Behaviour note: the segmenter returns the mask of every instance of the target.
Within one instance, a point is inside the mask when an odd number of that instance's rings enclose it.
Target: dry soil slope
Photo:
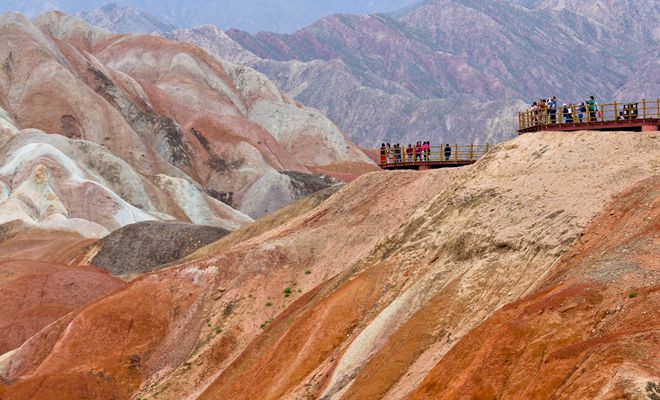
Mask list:
[[[568,136],[549,133],[522,137],[501,146],[481,162],[466,171],[426,206],[395,236],[386,240],[370,258],[362,271],[357,271],[326,295],[310,301],[296,314],[290,313],[266,335],[257,339],[229,369],[225,370],[201,398],[229,397],[244,398],[304,398],[309,395],[327,399],[404,398],[456,342],[499,308],[533,290],[545,273],[582,233],[586,224],[610,201],[611,196],[645,178],[659,174],[658,153],[660,149],[657,134],[645,135],[618,134],[609,136],[586,133]],[[637,164],[621,154],[632,150],[645,156]]]
[[[23,345],[11,359],[12,367],[5,377],[12,380],[29,375],[33,377],[9,388],[12,397],[20,398],[24,396],[74,398],[83,390],[95,399],[115,395],[124,399],[141,385],[171,398],[181,398],[196,388],[202,388],[261,332],[260,325],[285,309],[296,300],[364,256],[387,234],[395,230],[448,179],[448,174],[398,173],[391,172],[368,175],[341,190],[319,206],[283,224],[276,222],[276,228],[235,245],[211,259],[207,255],[218,253],[210,248],[205,259],[136,279],[127,290],[99,301],[90,309],[72,320],[53,325]],[[282,292],[285,287],[293,287],[292,296],[285,298]],[[89,350],[65,357],[74,347]],[[201,368],[190,369],[192,356]],[[273,222],[267,218],[256,223],[269,225]],[[380,226],[373,221],[387,221],[387,225]],[[305,200],[299,207],[309,210]],[[404,197],[412,191],[418,196]],[[94,369],[94,374],[80,373]],[[88,330],[94,326],[108,328]],[[290,208],[291,215],[300,214]],[[60,341],[61,333],[68,337]],[[96,344],[82,346],[83,342]]]
[[[274,399],[319,398],[331,399],[406,398],[436,376],[433,367],[451,358],[451,351],[467,335],[503,307],[534,294],[551,280],[550,272],[561,257],[570,251],[590,223],[617,195],[660,173],[660,144],[657,133],[544,133],[523,136],[501,145],[472,167],[449,171],[377,173],[361,177],[307,213],[231,247],[209,248],[205,258],[143,277],[124,290],[88,306],[75,317],[50,326],[31,339],[10,357],[11,366],[3,376],[15,383],[5,388],[10,398],[78,398],[82,392],[91,398],[129,397],[138,389],[140,397],[167,399],[198,398]],[[628,359],[648,364],[643,354],[629,353]],[[594,391],[606,386],[605,380],[593,383]],[[288,287],[293,289],[287,298],[282,291]]]
[[[3,317],[0,323],[0,353],[6,353],[17,348],[26,340],[49,324],[98,298],[119,290],[126,286],[125,282],[111,276],[100,269],[89,267],[72,267],[61,264],[35,261],[0,261],[0,310]],[[0,371],[4,366],[0,359]]]
[[[627,398],[652,399],[660,393],[660,323],[654,316],[660,306],[660,178],[656,175],[640,182],[616,198],[589,226],[579,241],[562,259],[532,294],[503,308],[459,342],[433,369],[411,399],[463,399],[486,398],[557,399],[616,399]]]

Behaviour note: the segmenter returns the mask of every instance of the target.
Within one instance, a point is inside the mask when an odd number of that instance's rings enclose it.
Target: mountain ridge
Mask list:
[[[183,27],[190,27],[208,24],[213,24],[227,29],[238,28],[252,32],[265,31],[291,32],[308,24],[321,17],[335,12],[366,13],[392,11],[417,0],[363,0],[359,1],[337,0],[330,2],[312,2],[304,0],[285,1],[281,0],[226,0],[222,2],[207,2],[199,0],[182,1],[178,0],[117,0],[113,3],[123,7],[128,6],[147,11],[162,22]],[[109,4],[109,0],[34,0],[30,1],[20,0],[6,0],[0,6],[0,12],[17,11],[35,17],[46,11],[56,10],[71,14],[99,14],[99,9]],[[144,21],[148,20],[143,14],[140,18]]]
[[[653,76],[658,64],[653,57],[659,43],[652,33],[660,27],[657,16],[648,15],[636,21],[637,10],[659,8],[654,2],[630,3],[614,8],[631,14],[622,18],[631,23],[622,31],[609,19],[598,21],[599,14],[576,6],[576,12],[560,7],[538,10],[523,2],[495,2],[486,4],[470,1],[434,0],[415,5],[395,14],[365,16],[331,15],[291,34],[259,33],[253,35],[236,30],[222,32],[247,51],[243,53],[222,37],[223,46],[213,45],[216,34],[186,29],[172,32],[169,36],[201,45],[216,55],[248,64],[263,72],[294,97],[321,110],[361,145],[369,147],[384,142],[412,142],[431,139],[435,142],[495,142],[514,136],[517,113],[534,100],[555,95],[565,102],[578,102],[593,94],[602,101],[621,101],[658,92],[660,84]],[[587,46],[585,38],[592,35],[597,41]]]

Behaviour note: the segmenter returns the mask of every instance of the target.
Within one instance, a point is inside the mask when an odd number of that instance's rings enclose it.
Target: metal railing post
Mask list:
[[[459,160],[458,151],[458,144],[455,144],[455,160],[457,161]]]
[[[474,158],[474,145],[475,144],[471,143],[470,148],[470,160],[471,162]]]
[[[572,111],[572,123],[575,123],[575,120],[578,118],[576,105],[574,104],[571,105]]]
[[[657,107],[656,116],[654,117],[659,118],[660,118],[660,98],[658,98],[657,101]]]
[[[643,112],[643,119],[646,119],[646,100],[644,99],[642,100]]]
[[[617,103],[615,100],[614,105],[614,120],[618,120],[618,110]]]

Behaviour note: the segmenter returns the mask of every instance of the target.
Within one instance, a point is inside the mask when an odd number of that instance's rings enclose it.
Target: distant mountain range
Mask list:
[[[339,12],[361,14],[393,11],[414,3],[418,0],[258,0],[227,0],[215,1],[193,0],[118,0],[114,6],[115,10],[124,6],[130,6],[146,11],[163,22],[181,27],[190,27],[206,24],[214,24],[225,29],[236,28],[252,32],[264,31],[285,32],[292,32],[307,25],[324,16]],[[31,17],[35,17],[43,12],[55,9],[71,14],[84,14],[93,9],[104,7],[109,0],[3,0],[0,4],[0,13],[11,11],[23,13]],[[137,20],[144,20],[142,16],[137,16]],[[146,21],[149,26],[154,21]]]
[[[114,2],[88,12],[82,12],[77,15],[89,23],[97,27],[120,33],[142,33],[165,32],[177,29],[176,25],[164,21],[133,6],[120,6]]]
[[[655,1],[598,1],[587,3],[575,1],[519,1],[430,0],[389,15],[332,15],[292,34],[260,33],[253,35],[236,29],[223,32],[208,28],[175,31],[170,37],[193,42],[222,57],[251,65],[268,76],[301,102],[319,108],[361,145],[372,146],[383,141],[413,141],[423,139],[456,142],[495,142],[511,136],[515,133],[515,112],[536,99],[555,95],[564,101],[580,101],[593,94],[602,100],[626,99],[657,96],[660,91],[658,51],[660,4]]]
[[[450,0],[429,0],[386,14],[363,15],[337,14],[329,16],[291,34],[262,32],[256,34],[234,29],[224,31],[212,25],[170,31],[154,22],[154,18],[129,7],[105,7],[83,15],[87,21],[110,30],[139,32],[160,31],[169,38],[194,43],[220,58],[253,67],[266,75],[296,100],[317,108],[329,117],[358,144],[371,147],[382,142],[412,142],[418,140],[437,142],[497,142],[515,134],[515,113],[535,99],[557,95],[561,101],[580,101],[593,94],[601,101],[652,98],[660,94],[660,3],[650,0],[545,1],[529,0],[502,1]]]

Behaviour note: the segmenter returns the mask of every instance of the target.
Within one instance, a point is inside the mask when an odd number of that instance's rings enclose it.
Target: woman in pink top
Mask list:
[[[423,156],[425,161],[429,161],[429,155],[430,149],[429,142],[424,142],[422,146],[422,150]]]

